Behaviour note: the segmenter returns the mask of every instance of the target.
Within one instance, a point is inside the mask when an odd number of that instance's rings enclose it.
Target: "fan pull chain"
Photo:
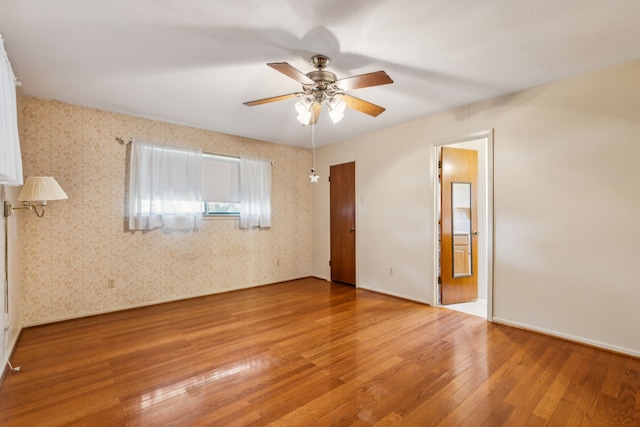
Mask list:
[[[312,183],[318,183],[318,178],[320,177],[316,174],[315,169],[315,125],[311,125],[311,134],[312,156],[312,166],[311,173],[309,176],[311,184]]]

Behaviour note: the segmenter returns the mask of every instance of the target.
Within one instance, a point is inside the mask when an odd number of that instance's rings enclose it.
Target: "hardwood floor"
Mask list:
[[[504,326],[492,324],[481,318],[441,308],[435,308],[316,279],[306,279],[25,329],[11,361],[23,367],[20,373],[7,372],[0,390],[0,426],[112,425],[151,426],[233,425],[318,426],[338,425],[423,426],[443,425],[530,426],[546,425],[575,426],[640,425],[640,360]]]

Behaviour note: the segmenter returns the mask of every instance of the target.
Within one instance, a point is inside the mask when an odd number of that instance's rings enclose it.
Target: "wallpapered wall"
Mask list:
[[[23,309],[22,322],[25,326],[159,302],[271,283],[309,276],[311,271],[311,188],[307,178],[311,157],[310,150],[271,143],[30,97],[23,97],[19,119],[25,176],[53,175],[69,196],[69,200],[49,202],[46,215],[41,219],[24,211],[17,215],[23,290]],[[233,155],[247,155],[274,160],[272,183],[273,226],[266,230],[239,230],[237,219],[205,219],[199,232],[165,234],[159,230],[132,233],[126,230],[125,204],[128,163],[128,147],[116,141],[118,137],[139,139],[172,145],[201,148],[205,151]],[[109,280],[114,280],[114,288],[108,288]]]

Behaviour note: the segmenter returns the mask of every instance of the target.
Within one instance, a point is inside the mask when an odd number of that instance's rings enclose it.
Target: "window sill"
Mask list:
[[[240,216],[236,214],[217,214],[219,215],[213,214],[209,214],[211,215],[204,215],[202,216],[203,220],[218,220],[222,219],[223,220],[239,220]]]

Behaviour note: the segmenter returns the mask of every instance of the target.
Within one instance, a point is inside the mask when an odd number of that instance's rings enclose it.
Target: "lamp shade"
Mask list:
[[[67,195],[53,177],[27,177],[23,186],[17,198],[20,201],[41,201],[67,199]]]

